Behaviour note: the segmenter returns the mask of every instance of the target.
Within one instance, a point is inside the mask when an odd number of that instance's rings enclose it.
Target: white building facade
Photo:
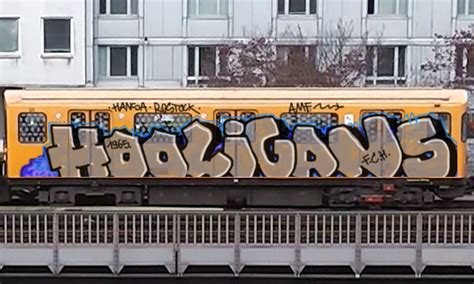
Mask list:
[[[218,75],[223,59],[219,55],[219,47],[236,40],[242,40],[257,36],[268,36],[278,45],[286,46],[301,45],[310,47],[341,23],[352,26],[351,38],[356,41],[366,37],[368,45],[377,44],[378,48],[368,48],[368,54],[375,63],[367,75],[366,85],[416,84],[419,79],[420,66],[433,56],[433,34],[452,35],[456,30],[467,29],[474,21],[474,0],[66,0],[0,0],[0,85],[78,86],[135,88],[180,87],[199,85],[210,75]],[[210,63],[215,65],[209,70],[201,67]],[[466,68],[474,64],[465,60]],[[295,37],[297,31],[302,33]]]
[[[55,0],[0,0],[0,85],[9,86],[84,86],[86,75],[86,47],[85,43],[86,33],[85,27],[86,3],[82,0],[69,0],[65,1]]]

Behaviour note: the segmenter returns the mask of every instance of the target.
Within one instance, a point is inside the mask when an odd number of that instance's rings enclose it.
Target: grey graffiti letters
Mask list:
[[[270,117],[261,117],[250,121],[247,125],[246,131],[248,136],[253,136],[256,138],[251,140],[251,147],[258,161],[263,174],[268,177],[286,177],[291,175],[295,165],[295,147],[293,141],[286,139],[275,139],[273,143],[273,154],[277,161],[272,161],[267,154],[266,148],[266,143],[269,143],[272,138],[278,137],[279,131],[276,123],[274,119]]]
[[[98,141],[97,136],[97,129],[80,129],[78,132],[80,138],[81,146],[77,147],[74,142],[71,126],[53,126],[52,128],[53,146],[47,149],[52,169],[57,169],[62,176],[71,177],[81,177],[80,168],[86,168],[90,177],[104,177],[108,176],[108,168],[104,165],[109,162],[103,145],[97,145]]]
[[[141,177],[145,176],[158,177],[331,177],[343,176],[348,177],[372,176],[379,177],[392,177],[396,176],[417,177],[435,176],[439,177],[454,176],[456,172],[456,146],[446,132],[434,118],[428,116],[399,123],[389,119],[383,114],[362,118],[362,129],[345,125],[334,126],[324,130],[315,125],[301,125],[297,123],[290,127],[278,123],[278,120],[270,116],[263,116],[244,121],[237,119],[226,119],[222,132],[217,135],[218,127],[195,120],[188,124],[176,133],[170,133],[171,130],[155,129],[145,137],[139,137],[122,130],[116,130],[99,141],[99,128],[83,127],[76,128],[70,125],[56,125],[51,127],[52,144],[46,150],[52,171],[56,170],[61,177],[79,177],[83,176],[98,177]]]
[[[155,130],[152,135],[143,145],[144,153],[148,162],[150,173],[157,177],[182,177],[186,176],[187,170],[187,165],[185,160],[176,143],[176,135],[170,134]]]
[[[138,142],[138,138],[126,134],[116,130],[111,137],[105,139],[105,145],[111,161],[109,165],[112,176],[121,177],[143,176],[147,171],[146,164]]]
[[[337,162],[327,147],[319,138],[316,134],[314,127],[306,126],[297,126],[294,131],[293,137],[296,145],[296,166],[293,175],[299,177],[307,177],[311,176],[311,170],[316,170],[320,176],[326,177],[334,173],[337,167]]]
[[[405,159],[403,163],[403,169],[408,176],[441,176],[441,177],[445,176],[449,173],[450,165],[450,151],[446,142],[440,139],[432,138],[436,133],[433,123],[430,118],[423,118],[417,121],[407,122],[401,124],[398,129],[402,136],[401,142],[401,146],[405,154],[413,157]],[[421,141],[428,139],[428,141],[422,142]]]
[[[397,142],[397,138],[391,130],[387,120],[384,116],[374,116],[364,119],[363,124],[365,133],[368,139],[368,149],[364,148],[359,140],[353,135],[349,129],[342,127],[333,129],[330,133],[330,148],[335,153],[336,157],[340,162],[339,171],[349,177],[355,177],[360,176],[363,172],[363,167],[375,176],[386,176],[391,177],[396,173],[401,164],[402,154]],[[374,162],[373,155],[380,155],[379,151],[386,154],[386,159],[382,162],[377,163],[373,162],[372,163],[365,162],[367,159],[367,154]],[[380,157],[377,161],[381,161]]]
[[[254,156],[251,148],[247,138],[239,136],[244,133],[244,124],[241,122],[233,120],[228,120],[225,124],[225,132],[227,137],[225,139],[225,154],[229,156],[232,160],[234,162],[234,166],[231,168],[230,172],[232,176],[245,177],[252,177],[256,169],[257,162]]]
[[[213,138],[211,130],[199,122],[195,120],[191,125],[185,128],[183,132],[189,142],[183,151],[183,153],[189,165],[188,173],[190,176],[197,177],[208,175],[214,177],[222,176],[227,173],[232,165],[232,161],[224,153],[219,152],[208,161],[205,160],[205,155]]]

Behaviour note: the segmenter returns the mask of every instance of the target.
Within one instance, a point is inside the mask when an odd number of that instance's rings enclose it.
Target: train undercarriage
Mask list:
[[[257,207],[318,207],[341,208],[373,207],[378,208],[423,208],[432,206],[436,199],[449,201],[469,193],[471,188],[470,181],[465,179],[447,180],[427,180],[382,179],[372,180],[366,179],[326,180],[322,181],[267,179],[263,180],[230,178],[229,179],[153,179],[148,180],[126,179],[115,180],[105,179],[65,179],[60,181],[51,179],[39,180],[4,180],[2,193],[0,199],[3,203],[41,205],[120,205],[199,206],[206,206],[232,208]]]

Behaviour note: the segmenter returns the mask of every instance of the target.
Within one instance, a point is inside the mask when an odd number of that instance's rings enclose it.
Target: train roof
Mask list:
[[[131,90],[119,89],[93,89],[82,88],[78,89],[38,89],[6,90],[5,95],[6,103],[23,103],[50,100],[56,103],[62,102],[67,103],[77,102],[79,103],[99,101],[132,101],[165,100],[209,101],[224,100],[245,100],[266,101],[270,100],[285,101],[320,100],[352,102],[383,101],[437,102],[459,104],[465,104],[468,100],[468,92],[460,89],[429,89],[395,88],[378,89],[370,88],[339,88],[335,89],[305,88],[258,88],[224,89],[205,88],[195,89],[190,88],[184,89],[135,89]]]

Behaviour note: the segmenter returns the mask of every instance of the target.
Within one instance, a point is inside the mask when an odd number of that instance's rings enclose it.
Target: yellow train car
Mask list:
[[[186,89],[164,90],[99,90],[95,89],[7,90],[4,95],[5,132],[2,136],[4,143],[5,181],[8,191],[30,195],[41,203],[75,203],[80,198],[91,196],[110,196],[117,203],[192,205],[287,206],[354,206],[374,203],[386,206],[419,206],[433,202],[435,195],[449,199],[462,195],[467,187],[466,122],[467,94],[464,90],[380,89],[362,89]]]

